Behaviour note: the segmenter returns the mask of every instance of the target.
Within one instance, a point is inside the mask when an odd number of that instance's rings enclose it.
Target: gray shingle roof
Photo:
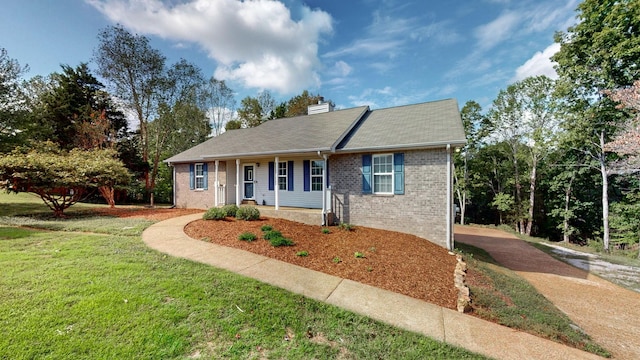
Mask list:
[[[166,160],[169,163],[178,163],[200,161],[207,159],[224,159],[254,157],[267,155],[313,153],[319,151],[357,152],[364,151],[441,147],[449,144],[457,146],[465,144],[465,135],[456,99],[449,99],[438,101],[369,111],[367,106],[312,115],[266,121],[258,127],[228,131],[217,137],[208,140]]]
[[[332,150],[351,128],[368,110],[367,106],[360,107],[307,116],[270,120],[257,127],[228,131],[217,137],[208,140],[166,160],[166,162],[173,163],[196,161],[200,161],[206,158],[237,158],[261,155],[268,155],[292,153],[301,153]]]
[[[411,105],[375,110],[371,111],[349,138],[345,139],[338,149],[342,152],[350,152],[382,149],[415,148],[433,147],[450,145],[461,145],[465,143],[466,139],[456,100],[452,99],[442,100]]]

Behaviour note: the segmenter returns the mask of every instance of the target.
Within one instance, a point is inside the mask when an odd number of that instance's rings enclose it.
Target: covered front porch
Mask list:
[[[278,218],[289,220],[311,225],[321,225],[325,224],[322,209],[315,209],[291,207],[285,207],[281,206],[277,209],[273,206],[256,205],[255,207],[260,211],[261,216],[267,217]]]
[[[207,176],[211,178],[215,190],[213,198],[213,206],[220,206],[226,204],[249,204],[257,206],[263,215],[289,219],[315,225],[325,224],[328,216],[331,212],[331,190],[328,185],[327,156],[318,156],[318,154],[299,154],[283,157],[256,157],[232,159],[209,159],[209,172]]]

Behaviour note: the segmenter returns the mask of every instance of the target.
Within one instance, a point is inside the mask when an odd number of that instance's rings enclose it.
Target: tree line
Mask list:
[[[521,233],[576,243],[593,243],[606,251],[612,247],[637,249],[640,236],[640,170],[638,120],[640,105],[640,12],[640,0],[585,0],[577,6],[577,24],[554,36],[561,49],[552,57],[558,77],[555,81],[542,75],[517,81],[500,91],[486,110],[475,101],[464,103],[461,114],[468,142],[455,156],[455,197],[462,223],[505,224]],[[127,170],[128,179],[119,171],[100,178],[95,167],[101,163],[84,164],[88,177],[77,177],[68,185],[52,178],[55,196],[49,202],[70,203],[86,192],[78,184],[87,182],[113,204],[120,193],[132,200],[170,202],[171,196],[171,173],[163,160],[224,131],[255,126],[271,119],[305,114],[308,105],[317,103],[322,97],[307,91],[279,104],[267,90],[245,98],[236,107],[235,92],[222,80],[203,76],[201,69],[184,59],[169,65],[163,55],[151,46],[148,37],[130,33],[121,26],[111,26],[100,31],[92,62],[97,72],[93,75],[86,62],[74,67],[63,65],[60,73],[21,80],[27,69],[0,48],[0,155],[0,181],[9,189],[34,192],[44,186],[24,174],[57,166],[61,173],[73,171],[68,161],[79,161],[78,151],[95,152],[94,158],[114,157]],[[21,158],[50,160],[23,164],[22,169],[2,164],[19,164]]]
[[[54,158],[56,154],[69,158],[73,149],[89,151],[108,149],[115,159],[120,161],[129,173],[131,179],[113,178],[107,186],[97,185],[95,179],[91,180],[107,202],[113,205],[118,194],[122,194],[125,201],[148,201],[153,205],[155,198],[163,202],[171,202],[171,172],[161,161],[227,130],[256,126],[265,121],[277,118],[305,115],[308,105],[317,103],[322,96],[305,91],[285,102],[277,104],[270,92],[264,90],[255,96],[242,99],[240,106],[236,108],[235,92],[222,80],[205,76],[199,67],[184,59],[169,65],[161,52],[152,47],[147,37],[130,33],[120,25],[104,28],[98,35],[98,42],[91,60],[97,69],[94,75],[86,62],[74,67],[62,64],[61,71],[45,77],[37,76],[27,80],[22,79],[28,68],[9,56],[5,49],[0,48],[0,153],[5,163],[15,163],[15,159],[31,154],[27,158]],[[20,179],[15,175],[41,169],[42,164],[32,163],[21,169],[9,167],[0,170],[1,179],[7,189],[43,193],[44,183]],[[49,199],[43,198],[59,215],[66,208],[81,198],[78,183],[65,186],[52,178]],[[63,172],[71,169],[56,168],[51,163],[48,167]],[[96,76],[104,80],[104,85]]]
[[[640,1],[585,0],[577,8],[577,24],[555,35],[555,41],[560,44],[560,50],[551,59],[556,62],[557,81],[541,76],[527,78],[512,84],[500,92],[485,112],[476,101],[469,101],[462,107],[461,114],[469,142],[456,156],[455,193],[462,223],[505,224],[522,234],[535,235],[568,242],[593,243],[606,251],[613,247],[637,250],[640,236],[640,163],[639,159],[640,137],[638,132],[640,104],[640,12]]]

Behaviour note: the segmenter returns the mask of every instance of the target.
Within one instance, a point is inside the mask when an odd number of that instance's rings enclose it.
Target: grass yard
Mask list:
[[[248,358],[297,359],[320,358],[365,359],[393,358],[414,359],[479,359],[483,357],[298,295],[234,274],[204,265],[170,257],[148,249],[139,238],[140,231],[151,223],[147,220],[97,217],[87,215],[73,216],[74,205],[69,211],[70,219],[56,220],[40,216],[29,218],[18,216],[41,210],[37,202],[22,195],[0,194],[0,229],[0,323],[0,358],[23,359],[93,359]],[[30,228],[17,228],[20,224]]]

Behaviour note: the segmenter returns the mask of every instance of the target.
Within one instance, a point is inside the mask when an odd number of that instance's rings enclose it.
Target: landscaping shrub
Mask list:
[[[330,229],[326,228],[322,228],[322,230],[321,230],[323,234],[328,234],[330,233]]]
[[[249,232],[245,232],[241,234],[238,237],[239,240],[251,242],[255,240],[256,240],[257,236],[254,234]]]
[[[302,257],[307,257],[309,255],[308,251],[300,251],[296,253],[297,256]]]
[[[238,211],[238,206],[235,204],[227,204],[222,207],[226,214],[226,216],[232,217],[236,217],[237,209]]]
[[[290,246],[294,245],[293,241],[290,239],[281,236],[279,237],[273,238],[269,240],[272,246],[276,247],[283,246]]]
[[[340,223],[338,227],[341,229],[346,231],[350,231],[355,230],[355,229],[354,225],[347,223]]]
[[[266,232],[274,229],[273,228],[271,225],[264,225],[261,227],[261,231]]]
[[[244,207],[239,207],[236,212],[236,218],[238,219],[247,221],[258,220],[260,216],[260,213],[258,209],[252,206],[242,206]]]
[[[203,219],[206,220],[220,220],[224,219],[227,215],[225,211],[222,208],[214,207],[209,209],[203,214]]]
[[[265,240],[269,240],[281,237],[283,237],[282,233],[280,231],[276,230],[268,230],[264,232],[263,237]]]

